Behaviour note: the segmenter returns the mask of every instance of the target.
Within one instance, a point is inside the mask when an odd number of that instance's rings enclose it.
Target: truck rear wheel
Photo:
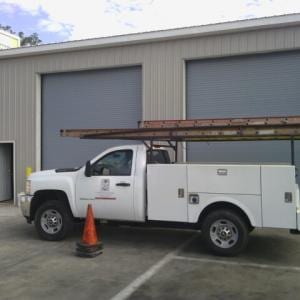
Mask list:
[[[44,203],[38,208],[35,217],[34,221],[36,229],[40,237],[45,240],[52,241],[56,241],[64,239],[71,229],[73,224],[72,216],[70,210],[65,204],[60,201],[56,200],[52,200]]]
[[[208,249],[214,253],[218,255],[227,256],[233,256],[238,254],[244,250],[247,245],[248,241],[248,228],[246,223],[242,217],[237,213],[232,210],[227,209],[223,209],[212,212],[208,214],[203,222],[202,229],[202,233],[205,244]]]

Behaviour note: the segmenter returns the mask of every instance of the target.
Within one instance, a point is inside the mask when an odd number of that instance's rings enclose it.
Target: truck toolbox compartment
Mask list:
[[[219,165],[209,164],[205,165],[199,164],[193,164],[191,165],[187,165],[188,171],[188,188],[189,192],[215,193],[230,194],[259,195],[261,194],[260,179],[260,165],[225,165],[217,164]]]

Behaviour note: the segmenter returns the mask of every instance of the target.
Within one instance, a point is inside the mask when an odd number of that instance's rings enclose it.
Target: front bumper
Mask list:
[[[30,218],[30,207],[33,196],[29,195],[24,195],[26,194],[22,193],[18,195],[18,199],[21,210],[22,213],[24,217],[29,218]]]

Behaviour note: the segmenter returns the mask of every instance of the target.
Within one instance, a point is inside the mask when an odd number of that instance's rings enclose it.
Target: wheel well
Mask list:
[[[35,193],[30,206],[30,221],[34,220],[37,209],[44,203],[50,200],[58,200],[64,203],[71,213],[72,215],[72,212],[66,193],[60,190],[40,190],[42,191],[38,191]]]
[[[198,224],[200,229],[202,226],[203,222],[208,214],[218,209],[229,209],[235,212],[241,216],[249,227],[249,229],[253,227],[252,226],[249,218],[245,212],[239,207],[231,203],[225,202],[217,202],[209,205],[202,211],[198,219]]]

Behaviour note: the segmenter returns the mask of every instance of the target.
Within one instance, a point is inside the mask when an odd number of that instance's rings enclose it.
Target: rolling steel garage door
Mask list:
[[[284,52],[286,53],[263,54],[259,55],[212,59],[208,60],[189,61],[186,66],[187,70],[187,118],[215,118],[296,115],[300,115],[300,52]],[[290,141],[260,141],[258,142],[227,142],[191,143],[187,144],[187,159],[191,161],[212,162],[291,162]],[[300,158],[300,149],[299,142],[295,142],[296,162],[299,168]]]
[[[78,166],[82,165],[89,159],[94,157],[106,148],[121,143],[114,141],[83,140],[68,138],[61,138],[58,131],[63,128],[111,128],[136,127],[142,115],[142,73],[140,67],[120,68],[101,70],[53,74],[42,75],[42,169],[48,169],[53,168]]]

